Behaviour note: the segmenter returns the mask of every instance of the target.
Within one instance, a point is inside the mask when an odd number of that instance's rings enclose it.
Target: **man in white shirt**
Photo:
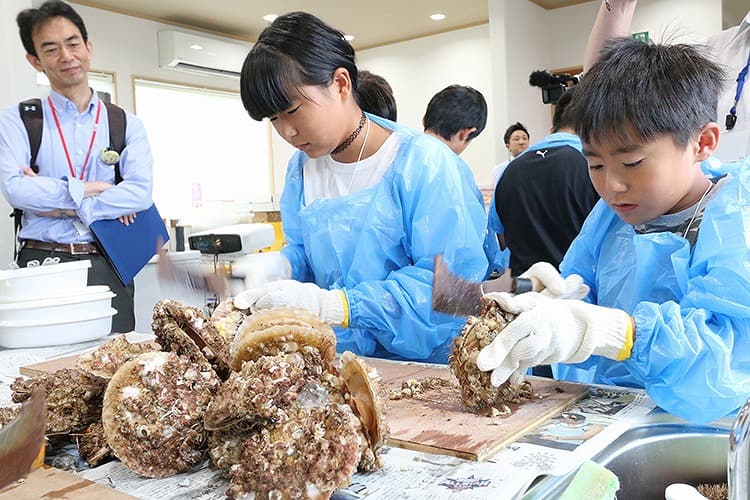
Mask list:
[[[509,163],[529,147],[530,136],[525,126],[518,121],[507,128],[504,135],[504,141],[505,145],[508,150],[510,158],[494,167],[492,172],[493,182],[493,186],[496,186],[502,174]]]

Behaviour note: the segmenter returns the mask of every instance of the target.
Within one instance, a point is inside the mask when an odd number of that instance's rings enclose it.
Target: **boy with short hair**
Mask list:
[[[476,360],[481,370],[493,370],[492,381],[497,385],[530,366],[546,363],[570,363],[556,366],[556,377],[568,380],[641,387],[665,410],[692,421],[705,422],[727,415],[743,405],[750,393],[750,239],[747,232],[750,227],[750,164],[719,164],[709,160],[720,139],[715,107],[724,76],[722,69],[704,56],[697,47],[655,45],[624,38],[611,41],[580,84],[571,108],[589,165],[591,179],[602,199],[594,208],[561,264],[562,275],[578,273],[592,290],[585,301],[547,299],[533,293],[511,296],[502,293],[494,296],[505,309],[520,314]]]

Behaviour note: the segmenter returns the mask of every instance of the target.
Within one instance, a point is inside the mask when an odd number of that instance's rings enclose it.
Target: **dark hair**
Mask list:
[[[573,97],[575,86],[564,91],[558,99],[555,105],[555,110],[553,115],[552,126],[553,132],[557,132],[562,128],[575,128],[575,123],[573,117],[570,113],[567,112],[570,103]]]
[[[597,61],[584,76],[576,91],[576,98],[568,110],[574,115],[576,132],[586,144],[612,134],[623,142],[639,138],[648,142],[661,134],[671,134],[677,146],[686,146],[692,137],[706,124],[715,120],[718,95],[725,77],[723,69],[705,56],[705,48],[681,44],[667,45],[646,43],[630,38],[619,38],[607,42]]]
[[[342,68],[348,70],[354,92],[356,94],[358,77],[354,49],[344,38],[343,33],[328,25],[314,15],[303,12],[293,12],[277,18],[264,29],[246,57],[241,71],[240,88],[243,105],[253,119],[258,120],[274,115],[289,108],[295,99],[304,95],[301,87],[310,85],[325,86],[330,85],[335,69]]]
[[[397,119],[397,109],[395,100],[392,89],[388,82],[382,77],[365,70],[360,70],[358,76],[358,86],[356,96],[357,102],[362,110],[385,118],[395,122]]]
[[[519,130],[525,132],[528,138],[530,135],[528,131],[524,125],[519,122],[516,122],[508,127],[505,132],[504,137],[504,142],[506,145],[510,144],[510,140],[511,136],[514,132]]]
[[[68,20],[76,26],[79,30],[84,43],[88,41],[88,36],[86,28],[82,18],[71,6],[64,2],[57,0],[50,0],[45,2],[37,9],[32,8],[23,10],[17,15],[16,20],[19,30],[19,34],[24,48],[28,54],[38,57],[33,41],[33,34],[37,27],[49,20],[56,17],[62,17]]]
[[[461,130],[469,128],[477,128],[469,135],[468,139],[473,139],[479,135],[486,126],[487,116],[487,106],[484,96],[477,90],[469,86],[451,85],[434,95],[429,102],[423,120],[423,126],[425,130],[430,130],[447,140]]]

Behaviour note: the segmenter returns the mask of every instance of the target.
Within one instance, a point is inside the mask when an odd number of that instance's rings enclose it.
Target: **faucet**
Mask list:
[[[739,412],[734,424],[730,435],[728,461],[728,480],[729,500],[747,500],[750,496],[750,398]]]

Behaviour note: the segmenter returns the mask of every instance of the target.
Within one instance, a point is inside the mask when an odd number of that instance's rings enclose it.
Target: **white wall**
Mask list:
[[[422,119],[428,103],[434,94],[451,84],[468,85],[480,91],[487,101],[489,110],[493,109],[489,43],[489,25],[482,25],[442,34],[365,50],[357,52],[357,63],[359,68],[369,70],[386,78],[393,89],[397,104],[399,123],[422,131]],[[461,156],[472,167],[478,184],[490,183],[495,133],[493,121],[489,118],[487,127],[469,146]]]
[[[176,30],[211,37],[204,33],[174,27],[170,25],[155,22],[76,4],[74,6],[85,22],[94,51],[91,67],[100,70],[116,73],[117,83],[118,104],[131,111],[135,110],[132,75],[194,85],[199,85],[239,92],[239,79],[195,75],[158,67],[157,32],[163,30]]]
[[[33,96],[36,90],[35,70],[25,61],[25,52],[18,36],[18,30],[15,19],[19,11],[31,7],[31,0],[0,0],[0,67],[3,75],[0,79],[0,109]],[[0,198],[0,269],[7,269],[13,258],[13,220],[8,216],[12,209],[1,195]]]
[[[547,11],[531,3],[514,0],[489,0],[490,28],[490,50],[492,54],[494,108],[491,113],[495,128],[501,135],[509,123],[521,121],[529,128],[533,143],[547,134],[551,125],[550,108],[541,103],[540,89],[528,86],[528,74],[537,69],[553,70],[581,65],[586,42],[601,2],[597,0],[568,7]],[[648,31],[651,38],[657,41],[680,42],[694,42],[721,30],[721,0],[640,0],[633,19],[632,32]],[[504,146],[501,139],[496,150],[502,160]]]

